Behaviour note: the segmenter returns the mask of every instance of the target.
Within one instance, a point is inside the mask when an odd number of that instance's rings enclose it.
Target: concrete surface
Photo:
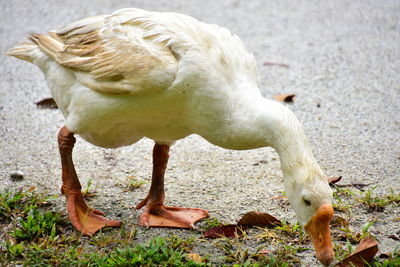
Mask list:
[[[88,1],[2,0],[0,4],[0,46],[1,58],[0,73],[0,189],[35,186],[52,194],[58,193],[61,182],[56,136],[58,130],[64,123],[59,111],[37,109],[34,103],[50,95],[43,76],[36,66],[4,56],[5,51],[18,42],[23,41],[26,34],[32,32],[41,33],[61,27],[79,18],[113,11],[125,7],[135,7],[153,10],[181,12],[207,22],[225,26],[238,35],[256,56],[262,81],[263,94],[268,97],[280,93],[296,93],[296,100],[290,107],[303,123],[319,162],[329,175],[344,175],[344,181],[360,181],[377,186],[378,192],[386,192],[391,188],[399,193],[400,177],[398,169],[400,156],[400,2],[392,0],[297,1],[293,0],[275,1],[256,0],[248,1],[184,1],[165,0],[160,1],[108,0]],[[243,152],[225,150],[212,146],[195,135],[179,142],[173,147],[166,180],[166,199],[169,204],[187,205],[208,209],[211,215],[227,222],[235,221],[241,214],[251,210],[267,211],[290,221],[295,220],[293,211],[287,207],[283,208],[270,198],[283,194],[282,176],[277,155],[271,148]],[[78,139],[74,154],[77,170],[84,186],[92,178],[94,189],[99,195],[91,204],[125,220],[136,220],[138,214],[130,208],[147,194],[149,183],[131,193],[123,189],[128,176],[148,180],[151,172],[151,140],[143,140],[135,145],[114,150],[100,149]],[[374,227],[380,227],[381,249],[386,250],[394,247],[394,242],[386,237],[391,229],[400,229],[400,223],[393,220],[400,215],[398,207],[383,213],[373,214],[380,219]],[[10,173],[16,170],[22,171],[25,178],[20,182],[11,182]],[[290,64],[289,68],[277,66],[263,66],[264,61]],[[167,230],[152,230],[138,234],[149,235],[164,234]],[[364,209],[358,216],[369,217]],[[57,204],[64,209],[62,196]]]

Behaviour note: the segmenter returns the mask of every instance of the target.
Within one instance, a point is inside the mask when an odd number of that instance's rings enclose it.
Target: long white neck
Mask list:
[[[310,146],[308,140],[300,123],[292,112],[285,106],[277,102],[269,101],[275,117],[272,120],[270,128],[272,128],[272,134],[271,147],[275,148],[280,157],[282,170],[285,177],[292,177],[297,175],[295,174],[307,169],[307,171],[322,175],[322,171],[315,160]],[[308,173],[309,175],[313,173]]]
[[[232,110],[226,112],[227,116],[215,116],[215,114],[208,114],[217,119],[214,124],[201,135],[213,144],[230,149],[250,149],[269,146],[274,148],[280,156],[281,164],[284,176],[288,179],[298,177],[299,172],[303,171],[322,173],[322,171],[315,160],[302,127],[292,111],[282,104],[272,100],[265,99],[261,96],[242,97],[235,102],[232,106]]]
[[[286,179],[296,179],[300,176],[308,176],[302,175],[301,171],[314,172],[322,175],[322,172],[315,160],[302,127],[292,111],[279,102],[263,98],[258,88],[248,83],[243,83],[233,87],[228,87],[223,89],[205,88],[193,92],[195,101],[192,101],[187,113],[190,124],[189,128],[213,144],[229,149],[244,150],[270,146],[276,149],[280,157],[283,173]]]

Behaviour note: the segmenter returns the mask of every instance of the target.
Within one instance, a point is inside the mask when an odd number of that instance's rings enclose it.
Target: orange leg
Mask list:
[[[101,212],[88,207],[83,198],[81,191],[81,186],[76,173],[72,159],[72,152],[75,142],[74,134],[68,131],[68,130],[65,126],[60,129],[58,136],[59,149],[61,158],[62,168],[62,183],[61,192],[67,197],[67,211],[70,219],[74,227],[84,235],[91,235],[105,226],[120,227],[121,223],[120,221],[106,219]]]
[[[145,209],[139,219],[139,225],[147,227],[161,227],[184,228],[193,228],[194,223],[208,216],[208,212],[205,210],[194,208],[190,208],[170,207],[163,204],[165,195],[164,188],[164,177],[169,155],[169,145],[160,145],[156,143],[153,150],[153,170],[151,187],[147,197],[136,206],[136,209],[140,209],[145,205]]]

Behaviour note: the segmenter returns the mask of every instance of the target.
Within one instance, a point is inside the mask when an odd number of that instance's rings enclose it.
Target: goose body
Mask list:
[[[259,88],[259,78],[254,56],[247,51],[239,38],[224,28],[204,23],[183,14],[152,12],[132,8],[115,11],[112,15],[104,15],[86,18],[46,35],[32,34],[29,43],[23,43],[10,50],[8,54],[31,62],[40,67],[44,73],[53,97],[67,122],[59,135],[60,151],[63,164],[63,191],[69,201],[67,205],[71,220],[76,228],[84,233],[92,233],[105,225],[118,226],[117,222],[97,218],[93,220],[100,228],[84,225],[79,214],[92,212],[77,195],[80,186],[70,156],[74,141],[72,134],[77,134],[89,142],[97,146],[113,148],[132,144],[145,137],[155,140],[152,188],[148,196],[137,208],[146,207],[145,213],[141,218],[141,224],[148,226],[191,226],[195,221],[207,216],[205,211],[197,209],[184,209],[193,220],[184,225],[185,220],[173,214],[179,208],[159,209],[155,210],[164,200],[163,177],[168,156],[168,149],[175,141],[192,134],[198,134],[215,145],[230,149],[251,149],[268,146],[274,147],[280,155],[289,200],[302,224],[311,229],[309,233],[316,236],[323,234],[324,240],[314,242],[318,258],[325,264],[329,263],[333,255],[329,233],[329,222],[334,213],[331,207],[332,192],[329,187],[325,175],[314,159],[306,137],[299,122],[291,111],[282,104],[263,98]],[[161,213],[167,214],[163,221],[159,218]],[[174,219],[179,222],[175,224],[166,221]]]
[[[239,38],[223,28],[213,25],[203,23],[182,14],[149,12],[137,9],[123,9],[110,16],[96,16],[76,22],[48,36],[42,35],[33,35],[32,54],[33,62],[43,69],[54,99],[66,118],[66,127],[93,144],[104,147],[115,147],[131,144],[145,137],[164,143],[170,143],[194,133],[197,133],[209,139],[218,139],[208,135],[217,133],[211,130],[229,120],[232,113],[246,96],[253,93],[261,98],[255,58],[247,52]],[[242,147],[241,138],[232,141],[239,144],[224,144],[230,148]],[[242,149],[258,147],[251,145]]]

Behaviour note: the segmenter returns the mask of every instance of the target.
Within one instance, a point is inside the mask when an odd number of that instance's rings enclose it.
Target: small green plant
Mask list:
[[[268,242],[272,244],[275,244],[283,241],[283,238],[279,235],[273,229],[265,228],[258,228],[262,231],[261,233],[256,235],[257,241]]]
[[[38,208],[34,208],[29,211],[26,219],[20,219],[20,226],[15,229],[11,234],[13,236],[19,241],[32,241],[36,240],[41,237],[50,237],[50,239],[53,239],[59,231],[57,229],[57,224],[63,221],[62,216],[58,213],[53,211],[49,211],[43,212],[37,209]]]
[[[263,266],[278,267],[293,266],[293,264],[300,262],[299,258],[295,254],[302,251],[306,249],[297,246],[287,245],[282,245],[283,239],[279,243],[275,243],[278,247],[274,251],[268,252],[264,250],[265,246],[265,242],[254,251],[252,251],[245,246],[245,239],[241,238],[236,238],[232,239],[226,238],[222,238],[217,241],[216,246],[220,248],[225,254],[224,261],[228,262],[231,266]]]
[[[400,193],[396,193],[391,187],[390,192],[390,194],[385,197],[388,199],[389,203],[394,203],[398,205],[399,203],[400,205]]]
[[[115,232],[111,235],[107,232],[103,232],[101,231],[99,232],[89,240],[90,244],[97,247],[98,248],[106,248],[115,247],[119,245],[126,245],[130,244],[135,237],[136,235],[137,230],[135,226],[131,225],[122,225],[124,226],[120,227],[119,231],[113,231]]]
[[[18,243],[14,244],[9,241],[6,241],[5,244],[6,253],[8,253],[9,254],[11,258],[15,258],[20,257],[23,255],[24,247],[24,243]]]
[[[351,199],[355,199],[356,193],[349,189],[345,188],[335,187],[334,194],[333,192],[334,201],[333,206],[336,211],[347,212],[350,218],[352,214],[352,208]]]
[[[216,217],[206,217],[202,222],[201,229],[204,231],[206,231],[215,227],[218,227],[223,225],[223,223],[219,221]]]
[[[149,181],[137,178],[137,177],[133,175],[129,175],[131,176],[127,176],[123,181],[117,183],[117,185],[123,188],[128,191],[133,191],[136,189],[141,188],[144,184],[148,184],[149,182]]]
[[[299,257],[296,254],[309,249],[301,247],[300,246],[292,245],[285,245],[280,247],[276,250],[274,252],[275,257],[281,262],[289,262],[292,264],[301,262]]]
[[[303,243],[305,242],[309,239],[303,230],[303,228],[298,222],[295,224],[290,224],[282,220],[282,224],[275,227],[275,230],[278,230],[278,233],[280,233],[290,237],[295,243]]]
[[[367,205],[369,210],[374,211],[383,211],[384,209],[390,202],[386,197],[378,196],[373,192],[376,188],[377,187],[372,187],[359,196],[357,199],[360,203]]]
[[[243,248],[243,246],[239,239],[235,238],[236,239],[222,238],[216,243],[216,246],[220,248],[225,254],[224,260],[234,266],[254,266],[254,264],[259,261],[258,253],[250,253],[248,249]],[[262,262],[266,258],[260,258]]]
[[[137,178],[133,176],[128,176],[130,177],[127,177],[128,188],[131,190],[134,190],[139,188],[143,186],[143,185],[148,183],[148,181],[142,180]]]
[[[279,230],[279,231],[291,236],[293,236],[297,235],[299,231],[302,231],[302,228],[300,224],[299,223],[293,224],[289,224],[288,222],[284,221],[282,221],[282,224],[275,227],[275,230]]]
[[[206,263],[197,263],[189,259],[185,256],[185,252],[182,246],[186,242],[178,238],[165,239],[161,238],[155,238],[150,241],[148,245],[138,245],[134,247],[117,248],[113,251],[104,256],[93,256],[89,258],[91,266],[206,266]]]
[[[88,198],[94,197],[96,195],[95,193],[90,191],[92,184],[92,179],[89,179],[83,191],[82,192],[83,197]]]
[[[397,194],[392,190],[394,189],[390,189],[390,194],[381,196],[375,195],[374,191],[376,188],[376,186],[371,188],[364,192],[364,194],[360,194],[357,199],[360,203],[367,205],[368,209],[372,211],[382,211],[384,210],[386,206],[393,203],[398,204],[400,203],[400,195],[398,192]]]
[[[6,220],[12,217],[25,217],[30,210],[49,203],[46,201],[50,198],[36,193],[34,187],[31,187],[28,191],[24,191],[20,190],[16,192],[14,192],[7,190],[1,193],[0,194],[0,219],[4,219]]]
[[[14,194],[10,191],[6,191],[0,194],[0,216],[5,218],[10,216],[12,212],[15,208],[19,207],[22,200],[20,199],[24,198],[25,194],[20,191]]]
[[[367,237],[370,237],[371,235],[369,232],[370,228],[376,223],[375,219],[374,221],[370,221],[363,225],[361,229],[361,232],[353,232],[348,226],[340,229],[340,230],[343,234],[342,239],[350,242],[354,244],[358,243],[359,242],[363,239]]]
[[[194,237],[187,239],[182,239],[175,235],[171,235],[166,240],[169,246],[173,248],[174,249],[181,249],[187,252],[188,252],[193,248],[193,244],[195,240],[195,238]]]
[[[378,195],[374,192],[377,187],[377,185],[363,192],[362,191],[354,192],[353,190],[345,188],[335,187],[334,196],[334,202],[333,206],[336,211],[339,211],[349,213],[350,218],[352,214],[352,208],[354,205],[354,201],[367,206],[368,210],[373,211],[377,211],[379,212],[384,210],[386,206],[393,203],[398,205],[400,202],[400,193],[395,193],[393,189],[390,189],[390,194],[386,195]]]
[[[371,265],[371,266],[376,267],[396,267],[400,266],[400,245],[398,245],[393,251],[393,252],[388,255],[387,254],[388,258],[381,260],[383,259],[376,259]]]
[[[347,257],[353,252],[353,248],[351,242],[348,240],[347,239],[345,244],[334,242],[335,259],[339,261],[341,261]]]

